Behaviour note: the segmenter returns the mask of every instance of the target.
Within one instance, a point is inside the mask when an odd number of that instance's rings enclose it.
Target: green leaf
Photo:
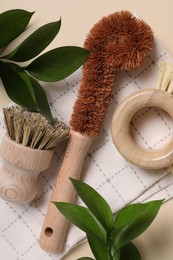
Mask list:
[[[5,47],[13,40],[17,37],[24,31],[30,20],[34,12],[28,12],[24,10],[18,9],[13,9],[15,10],[11,10],[1,13],[0,16],[0,33],[1,37],[0,42],[0,48],[4,48]]]
[[[32,106],[26,108],[28,108],[32,111],[38,111],[44,115],[50,122],[53,122],[54,120],[52,116],[51,112],[47,98],[46,94],[44,90],[38,82],[34,79],[28,76],[26,72],[24,71],[19,67],[14,64],[12,65],[15,66],[15,69],[18,74],[25,82],[29,89],[33,99],[36,105],[36,107]]]
[[[79,47],[73,46],[63,46],[65,47],[60,47],[52,50],[42,55],[37,58],[30,64],[26,67],[25,68],[29,73],[38,79],[44,81],[49,82],[53,82],[61,80],[68,76],[80,67],[86,59],[89,53],[87,50]]]
[[[33,89],[35,97],[38,107],[40,111],[48,120],[49,121],[52,123],[54,120],[54,119],[51,112],[50,108],[45,91],[44,90],[40,84],[34,79],[30,77],[30,79]]]
[[[57,34],[59,32],[61,24],[61,20],[58,20],[60,21],[50,23],[43,26],[38,29],[34,32],[28,37],[14,50],[9,54],[4,57],[5,58],[15,61],[20,62],[26,61],[31,59],[38,55],[40,53],[50,44]]]
[[[132,204],[125,207],[118,213],[115,222],[115,229],[112,233],[111,235],[113,239],[113,242],[112,247],[115,253],[123,246],[127,244],[144,232],[149,226],[152,222],[156,216],[163,202],[163,200],[155,200],[157,201],[153,201],[142,204],[138,203],[136,204]]]
[[[94,255],[97,260],[111,260],[111,258],[109,254],[109,252],[105,243],[103,243],[99,238],[98,240],[95,236],[88,234],[87,233],[87,238],[91,249]]]
[[[101,224],[87,208],[77,205],[69,203],[63,202],[54,202],[55,205],[62,214],[75,225],[86,233],[91,234],[95,236],[99,239],[104,242],[106,242],[107,237],[106,232],[104,228]]]
[[[6,64],[2,62],[0,62],[0,76],[7,94],[10,98],[13,101],[17,104],[27,108],[34,111],[38,111],[38,107],[35,98],[31,83],[28,76],[27,75],[24,71],[20,71],[20,72],[16,70],[17,66],[10,64]]]
[[[110,207],[103,197],[90,186],[78,180],[72,179],[71,178],[72,183],[78,194],[86,205],[98,220],[104,227],[108,232],[113,228],[113,215]]]
[[[119,250],[118,251],[115,256],[112,256],[112,259],[115,260],[141,260],[140,254],[138,250],[134,244],[132,243],[130,243],[125,245]]]
[[[120,260],[141,260],[140,254],[137,248],[136,247],[133,243],[130,243],[124,246],[120,249]]]

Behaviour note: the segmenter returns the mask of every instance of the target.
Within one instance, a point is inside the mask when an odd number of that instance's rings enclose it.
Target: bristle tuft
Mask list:
[[[4,118],[6,126],[7,132],[10,138],[15,141],[25,146],[28,146],[35,149],[45,149],[43,150],[51,149],[63,140],[69,136],[69,127],[63,122],[59,121],[56,119],[53,125],[49,123],[45,117],[39,113],[32,112],[18,107],[3,108]]]

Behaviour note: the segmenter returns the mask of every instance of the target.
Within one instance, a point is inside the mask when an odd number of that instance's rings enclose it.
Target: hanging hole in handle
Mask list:
[[[47,237],[51,237],[53,235],[53,231],[52,228],[48,227],[45,229],[45,234]]]

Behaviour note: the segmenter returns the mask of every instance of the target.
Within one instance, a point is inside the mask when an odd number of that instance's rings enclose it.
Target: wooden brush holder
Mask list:
[[[53,150],[44,150],[34,149],[21,145],[10,139],[9,135],[4,135],[0,148],[0,155],[3,160],[3,164],[0,170],[0,196],[2,199],[14,202],[25,203],[30,202],[36,196],[37,192],[37,179],[40,172],[46,170],[49,166],[53,154]]]

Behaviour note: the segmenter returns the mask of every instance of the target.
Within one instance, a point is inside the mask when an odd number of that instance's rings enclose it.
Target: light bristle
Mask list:
[[[164,91],[168,91],[167,92],[172,94],[173,92],[173,64],[172,62],[168,62],[162,61],[164,62],[160,62],[159,66],[160,68],[159,72],[158,85],[158,89],[160,89]]]
[[[56,119],[54,124],[50,124],[46,118],[39,113],[32,112],[21,108],[16,106],[17,107],[11,107],[3,109],[5,125],[6,125],[7,132],[11,139],[25,146],[28,146],[35,149],[51,149],[59,143],[69,136],[69,127],[63,122],[61,122]]]

